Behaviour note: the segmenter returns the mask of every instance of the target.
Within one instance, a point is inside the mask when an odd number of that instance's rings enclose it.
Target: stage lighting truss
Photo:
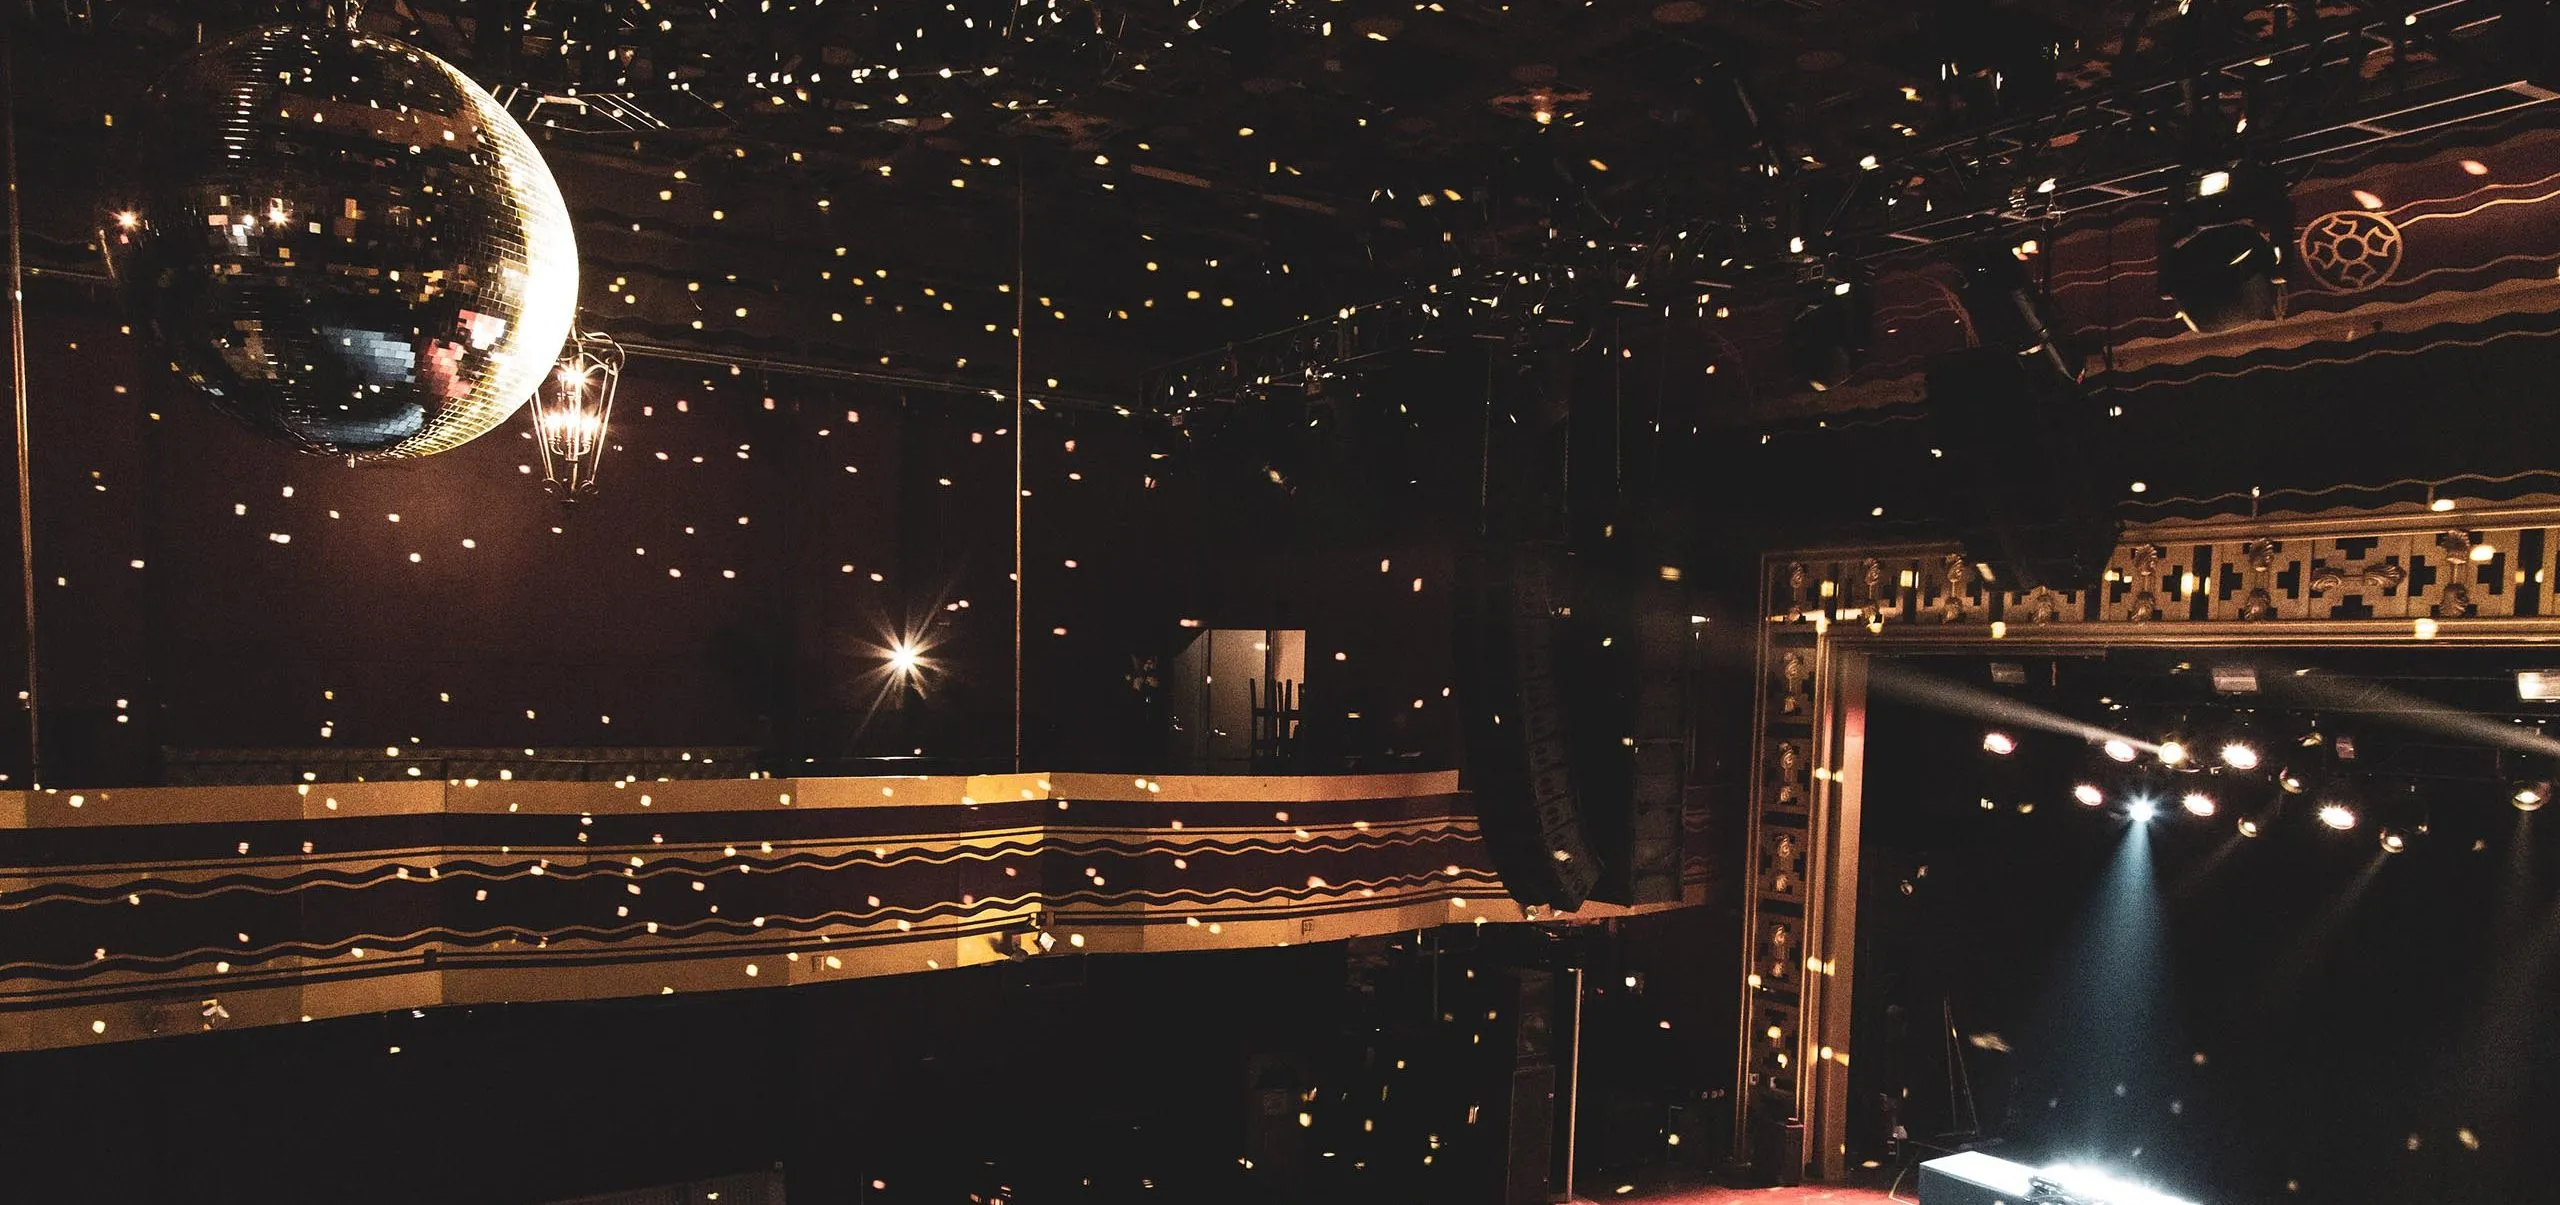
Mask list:
[[[566,354],[537,390],[530,404],[546,487],[565,504],[593,492],[607,438],[612,407],[625,359],[622,347],[608,335],[598,332],[574,334]]]

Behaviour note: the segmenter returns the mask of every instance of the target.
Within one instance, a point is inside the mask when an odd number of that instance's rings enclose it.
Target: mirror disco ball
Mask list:
[[[461,445],[501,424],[531,395],[560,352],[574,319],[579,277],[573,230],[557,186],[528,135],[491,95],[437,56],[399,42],[333,29],[280,26],[259,29],[187,59],[152,94],[100,231],[112,271],[158,351],[217,407],[257,430],[308,451],[364,461],[428,455]]]

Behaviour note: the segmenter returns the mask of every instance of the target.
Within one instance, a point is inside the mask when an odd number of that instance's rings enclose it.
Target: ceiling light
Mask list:
[[[2560,701],[2560,669],[2521,670],[2516,674],[2517,693],[2520,700],[2529,701]]]
[[[2241,817],[2237,823],[2237,830],[2243,838],[2255,838],[2261,834],[2262,828],[2260,821],[2255,817]]]

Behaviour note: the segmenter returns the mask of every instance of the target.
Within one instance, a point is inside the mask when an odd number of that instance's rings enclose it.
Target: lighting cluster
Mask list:
[[[2108,810],[2145,824],[2172,811],[2199,820],[2229,817],[2242,839],[2265,836],[2291,813],[2328,834],[2370,829],[2384,854],[2403,853],[2428,832],[2427,807],[2414,783],[2395,781],[2388,786],[2359,759],[2355,739],[2327,731],[2315,720],[2277,720],[2241,710],[2207,728],[2180,717],[2153,741],[2122,734],[2098,734],[2083,741],[2068,785],[2070,800],[2085,810]],[[1982,753],[1997,763],[2035,760],[2039,751],[2008,729],[1989,729],[1981,737]],[[2552,778],[2504,783],[2501,797],[2522,813],[2539,809],[2556,788]]]

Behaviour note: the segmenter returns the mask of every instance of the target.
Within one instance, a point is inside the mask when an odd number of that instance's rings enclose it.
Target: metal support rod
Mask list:
[[[32,517],[32,486],[29,451],[29,396],[26,355],[20,201],[16,149],[13,48],[0,44],[0,170],[5,170],[11,383],[15,428],[15,457],[25,656],[25,706],[28,726],[29,788],[42,786],[35,568]]]
[[[1027,309],[1027,174],[1018,166],[1015,294],[1016,305],[1013,408],[1012,569],[1012,641],[1011,766],[1016,774],[1023,770],[1024,667],[1023,662],[1024,602],[1024,505],[1027,438],[1025,397],[1026,377],[1025,340]]]
[[[1566,1145],[1562,1200],[1570,1205],[1575,1199],[1575,1171],[1578,1125],[1585,968],[1578,965],[1573,968],[1574,991],[1570,1042],[1566,1114]]]

